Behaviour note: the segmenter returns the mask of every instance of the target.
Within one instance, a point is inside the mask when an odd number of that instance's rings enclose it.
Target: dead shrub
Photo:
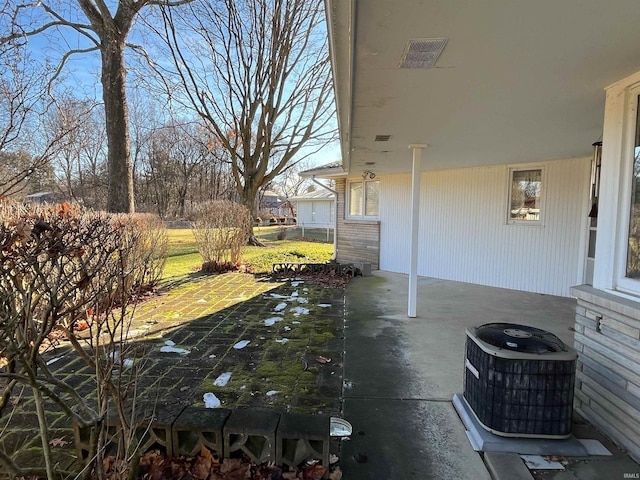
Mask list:
[[[48,206],[25,206],[0,201],[0,381],[0,415],[9,402],[13,388],[19,383],[29,386],[34,395],[48,477],[53,478],[53,461],[51,457],[47,420],[42,407],[42,395],[49,397],[71,418],[84,427],[97,427],[106,413],[110,402],[115,405],[125,430],[129,424],[124,415],[123,402],[132,379],[113,375],[114,366],[124,358],[134,301],[145,284],[157,282],[163,266],[162,253],[166,247],[166,235],[154,220],[146,216],[114,215],[84,210],[67,204]],[[61,334],[67,337],[76,351],[95,372],[97,403],[79,395],[72,387],[55,377],[41,356],[53,338]],[[89,459],[100,464],[101,446],[104,435],[93,437]],[[88,338],[76,337],[76,327],[80,324],[91,330]],[[127,447],[124,454],[131,453]],[[0,451],[0,460],[5,452]]]
[[[165,264],[168,245],[168,237],[165,225],[157,215],[145,213],[146,214],[138,213],[133,215],[130,222],[131,228],[137,229],[136,243],[132,251],[132,268],[137,269],[133,276],[138,284],[137,286],[143,289],[148,289],[157,285],[161,278]]]
[[[198,205],[194,210],[195,219],[193,223],[193,232],[202,258],[209,271],[217,271],[215,265],[238,264],[248,240],[251,227],[251,216],[247,208],[242,205],[226,200],[217,200]]]

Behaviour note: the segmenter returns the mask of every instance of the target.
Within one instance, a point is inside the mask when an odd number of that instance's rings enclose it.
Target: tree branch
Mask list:
[[[78,49],[67,51],[62,57],[56,70],[51,78],[48,83],[48,92],[50,92],[52,85],[59,76],[65,66],[67,61],[72,55],[77,54],[88,53],[100,50],[99,46],[83,49]]]
[[[193,2],[195,0],[177,0],[173,1],[165,0],[151,0],[147,2],[148,5],[152,5],[166,7],[171,7],[185,5]]]
[[[35,36],[48,30],[54,27],[58,27],[63,26],[72,28],[84,36],[97,45],[99,45],[95,38],[88,33],[87,30],[92,30],[92,25],[73,22],[61,16],[47,4],[40,2],[30,5],[19,5],[12,16],[12,26],[20,28],[21,31],[4,37],[0,37],[0,46],[18,38]],[[25,31],[21,28],[17,20],[20,11],[29,8],[35,8],[39,6],[47,13],[52,16],[55,20],[44,24],[37,28]],[[86,2],[86,0],[78,0],[78,2]]]

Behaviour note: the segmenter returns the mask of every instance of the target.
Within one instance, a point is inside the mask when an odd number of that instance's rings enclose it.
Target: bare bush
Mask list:
[[[212,272],[217,265],[230,264],[235,264],[239,263],[251,231],[251,215],[246,207],[237,203],[225,200],[219,200],[201,204],[195,210],[195,219],[193,223],[193,232],[204,263]]]
[[[145,288],[156,286],[159,282],[161,278],[165,264],[168,245],[168,237],[165,225],[157,215],[138,213],[132,216],[131,223],[132,227],[138,230],[139,234],[138,242],[133,253],[133,267],[139,271],[133,276],[140,285]]]
[[[124,404],[127,398],[135,395],[129,390],[135,375],[135,367],[125,375],[113,371],[123,372],[123,360],[128,353],[128,332],[132,316],[133,304],[145,282],[157,281],[163,260],[157,256],[166,246],[166,237],[149,218],[89,212],[64,204],[57,206],[24,206],[0,201],[0,360],[0,380],[4,381],[0,395],[0,412],[6,406],[16,384],[22,383],[30,387],[34,394],[48,479],[54,477],[48,434],[49,430],[43,406],[43,396],[48,397],[81,426],[92,428],[90,462],[101,466],[101,452],[106,441],[102,422],[111,400],[116,409],[124,432],[132,432]],[[54,376],[42,356],[50,345],[54,330],[65,333],[75,350],[95,372],[95,385],[98,401],[91,403],[67,384]],[[0,463],[7,465],[15,476],[24,471],[12,463],[7,453],[0,451]],[[91,334],[80,339],[75,332],[81,323]],[[130,440],[123,450],[123,455],[130,455],[133,446]]]

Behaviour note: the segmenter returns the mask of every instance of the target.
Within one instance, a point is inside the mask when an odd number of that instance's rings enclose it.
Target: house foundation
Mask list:
[[[575,410],[600,429],[618,444],[626,448],[636,461],[640,460],[640,303],[635,301],[599,290],[587,285],[572,288],[571,292],[577,299],[575,330],[575,347],[579,353],[576,376]]]

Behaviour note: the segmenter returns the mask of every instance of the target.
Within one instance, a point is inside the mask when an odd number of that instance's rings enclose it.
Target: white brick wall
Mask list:
[[[633,458],[640,461],[640,303],[586,286],[573,287],[571,292],[577,299],[575,331],[575,346],[579,353],[576,377],[575,410],[598,427],[620,445],[628,449]]]

